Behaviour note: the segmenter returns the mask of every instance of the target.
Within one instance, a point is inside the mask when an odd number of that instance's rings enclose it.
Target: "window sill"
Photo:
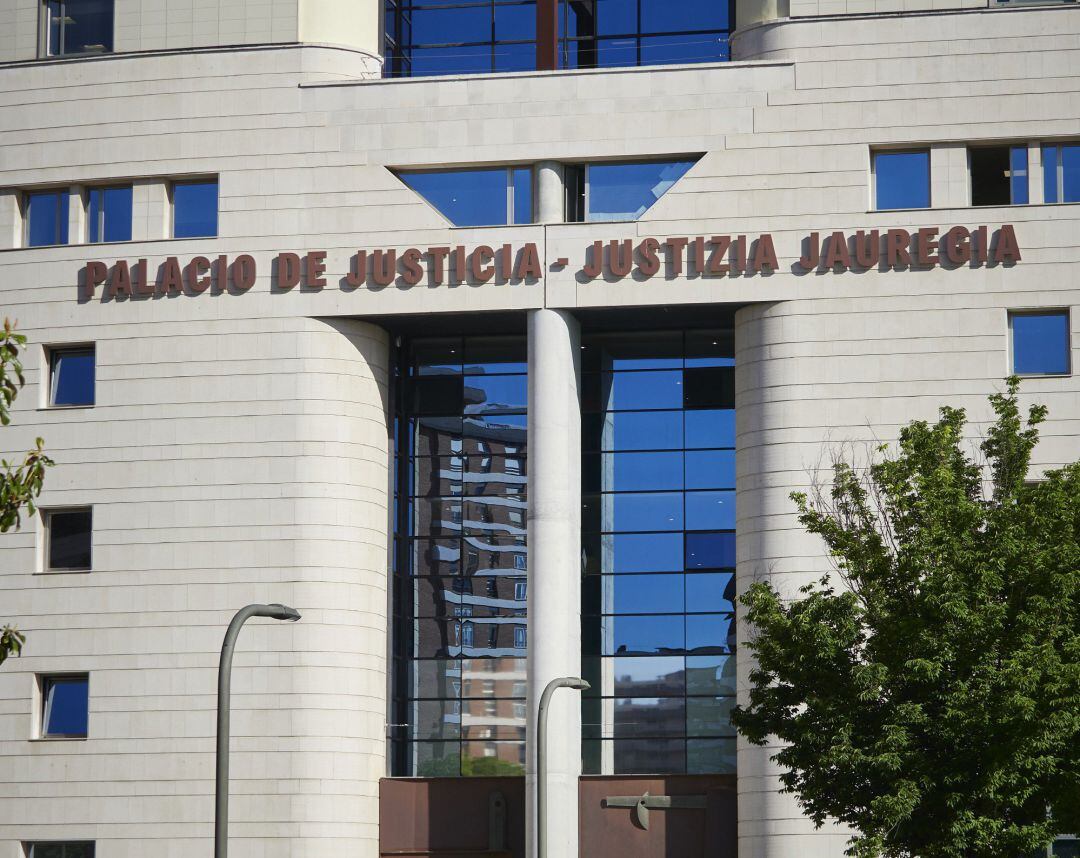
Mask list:
[[[1073,373],[1071,371],[1067,372],[1055,373],[1011,373],[1021,379],[1059,379],[1072,377]]]
[[[64,244],[58,244],[10,247],[0,248],[0,253],[15,252],[35,250],[45,250],[61,248],[94,248],[112,245],[140,245],[161,242],[174,242],[209,239],[216,239],[222,237],[220,234],[211,236],[177,237],[153,237],[111,242],[71,242]]]
[[[35,575],[55,575],[78,574],[87,574],[93,571],[92,567],[84,568],[68,568],[46,569],[39,570],[33,573]]]
[[[43,737],[33,737],[29,741],[37,743],[49,743],[72,742],[84,742],[88,740],[88,736],[74,737]]]
[[[83,410],[87,410],[95,408],[97,404],[90,404],[86,405],[57,405],[43,406],[35,409],[40,412],[62,411]]]

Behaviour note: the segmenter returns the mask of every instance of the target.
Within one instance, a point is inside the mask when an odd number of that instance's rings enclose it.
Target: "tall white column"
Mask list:
[[[555,161],[542,161],[535,165],[535,219],[537,223],[560,223],[565,221],[565,193],[563,164]]]
[[[580,338],[578,322],[565,311],[542,309],[528,312],[528,549],[529,553],[528,624],[527,842],[529,856],[536,856],[536,712],[542,690],[553,678],[580,675],[581,500],[580,483]],[[578,858],[578,781],[580,774],[581,744],[580,693],[564,688],[556,692],[551,705],[546,750],[548,830],[543,833],[549,858]]]

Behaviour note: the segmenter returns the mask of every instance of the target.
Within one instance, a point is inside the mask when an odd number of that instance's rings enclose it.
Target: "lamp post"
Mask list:
[[[217,706],[217,726],[215,806],[215,858],[227,858],[228,842],[229,762],[230,716],[230,692],[232,660],[236,639],[243,624],[251,617],[266,617],[278,620],[297,621],[302,616],[293,608],[279,604],[251,604],[238,611],[230,623],[223,642],[219,664]]]
[[[585,679],[574,677],[562,677],[551,680],[545,687],[540,699],[538,710],[537,740],[536,744],[537,750],[537,797],[536,801],[537,815],[536,835],[537,851],[537,858],[546,858],[546,844],[545,840],[546,824],[546,765],[545,748],[550,699],[555,691],[560,688],[568,688],[582,692],[592,687]]]

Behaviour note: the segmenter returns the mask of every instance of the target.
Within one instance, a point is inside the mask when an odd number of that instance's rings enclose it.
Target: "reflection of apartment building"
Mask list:
[[[0,537],[1,617],[30,632],[25,654],[0,666],[0,756],[13,784],[0,801],[0,858],[136,858],[164,851],[207,851],[213,810],[214,689],[221,633],[235,609],[251,601],[295,604],[304,620],[289,626],[249,623],[239,641],[233,684],[234,854],[375,857],[487,846],[489,792],[502,791],[513,858],[534,848],[536,705],[553,677],[584,676],[590,690],[552,698],[548,845],[552,858],[604,854],[724,858],[745,858],[840,857],[845,832],[814,826],[780,788],[773,749],[739,742],[727,717],[752,668],[736,594],[763,577],[789,593],[830,570],[819,541],[800,530],[790,502],[828,442],[885,440],[947,401],[984,422],[986,397],[1010,371],[1024,376],[1023,396],[1049,405],[1037,469],[1075,459],[1080,143],[1077,4],[1010,0],[273,0],[0,0],[0,308],[29,338],[25,379],[0,456],[15,460],[41,436],[54,459],[41,499],[43,515]],[[657,811],[648,832],[602,799],[643,793],[705,797],[705,808]]]

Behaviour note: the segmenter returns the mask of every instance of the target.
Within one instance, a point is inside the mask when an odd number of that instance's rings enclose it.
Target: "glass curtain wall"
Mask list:
[[[729,37],[734,25],[734,0],[560,0],[558,8],[559,66],[566,68],[585,68],[724,61],[730,58]],[[536,68],[536,0],[385,0],[385,75],[394,77],[522,71]]]
[[[526,401],[526,345],[523,337],[417,339],[402,347],[398,360],[395,476],[394,669],[392,727],[392,774],[418,776],[517,774],[524,772],[527,621],[526,483],[527,477]]]
[[[734,362],[731,330],[586,337],[583,350],[583,674],[592,686],[583,699],[583,771],[596,774],[663,773],[719,773],[735,771],[735,740],[729,717],[735,698],[734,625],[735,507]]]

